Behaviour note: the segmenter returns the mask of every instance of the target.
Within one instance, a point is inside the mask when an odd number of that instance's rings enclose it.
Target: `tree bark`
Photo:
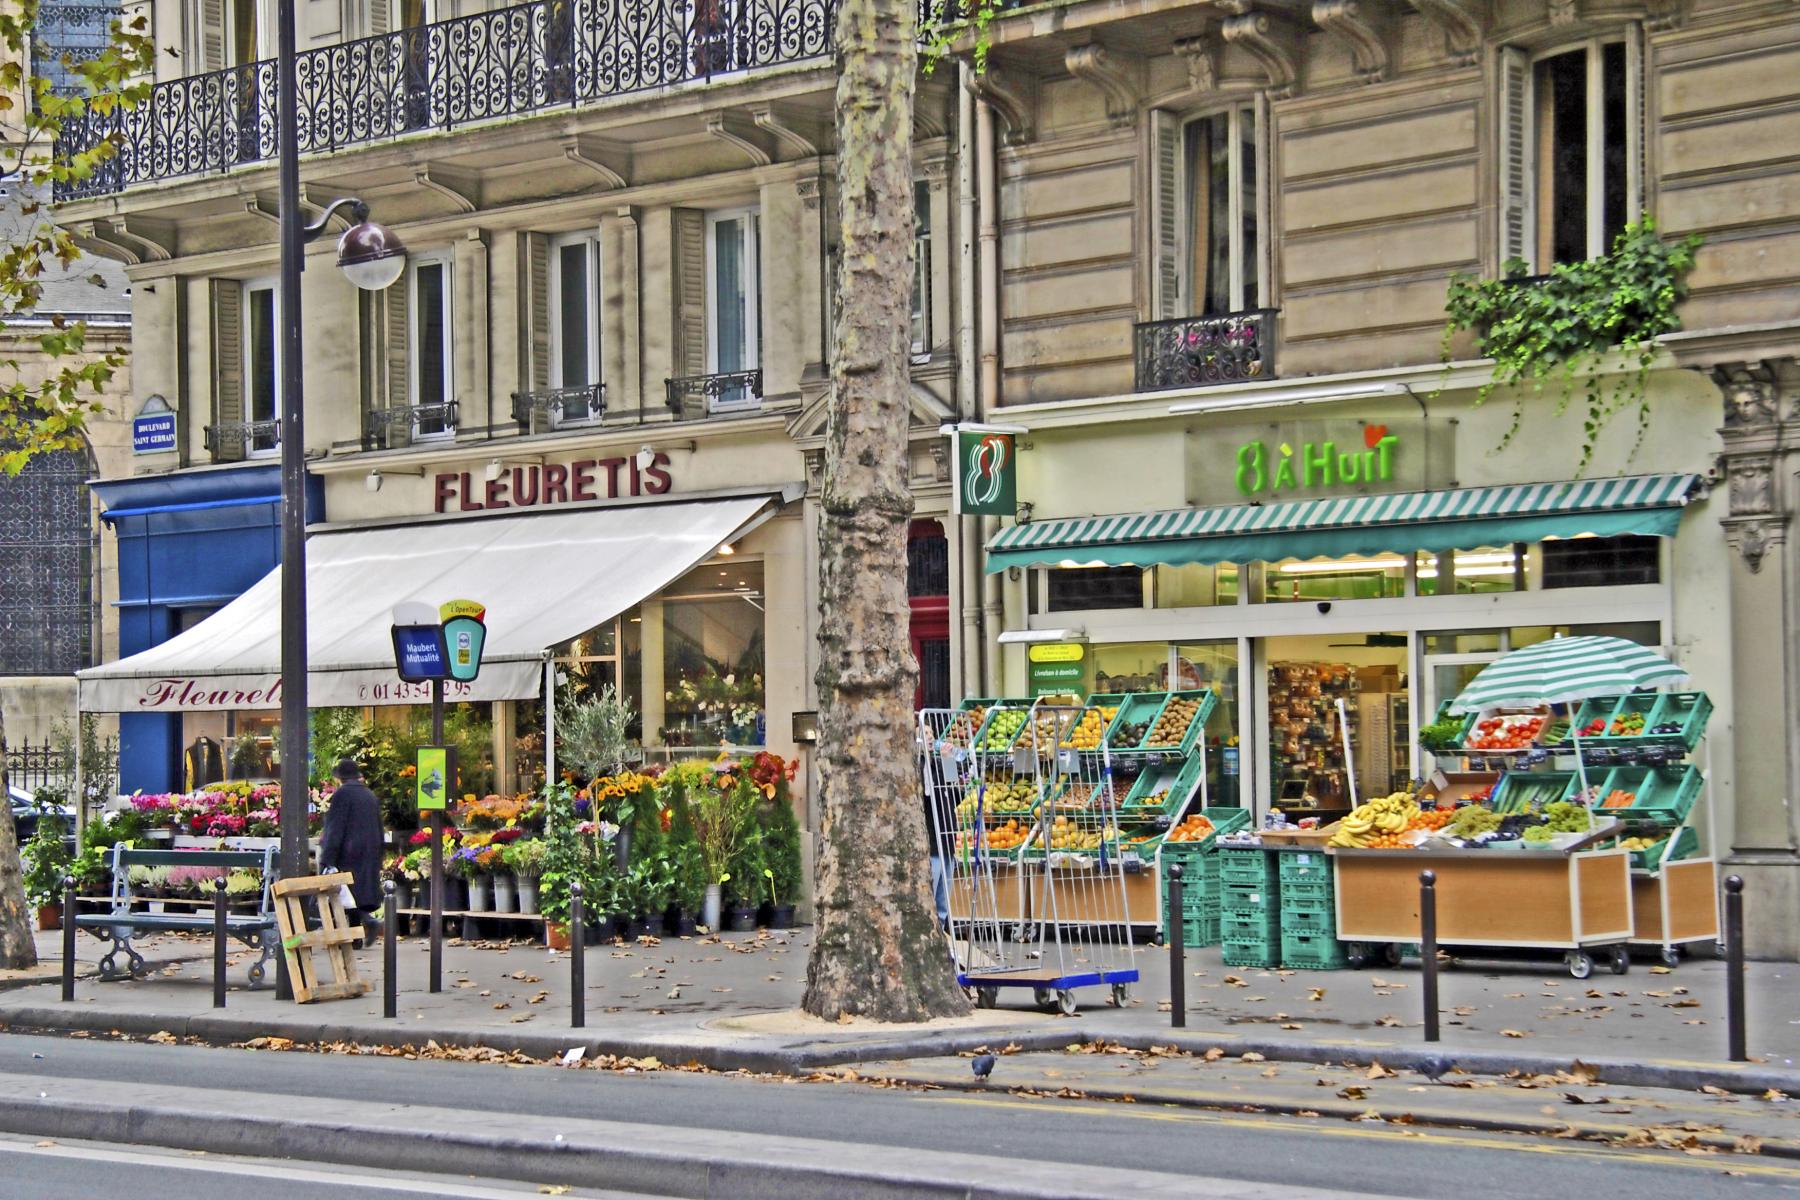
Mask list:
[[[4,816],[0,818],[0,968],[10,969],[29,968],[37,964],[33,916],[25,894],[16,828],[12,816],[6,768],[6,748],[3,718],[0,718],[0,793],[8,796]]]
[[[916,12],[909,0],[843,0],[837,14],[837,168],[841,246],[832,393],[827,427],[820,536],[820,850],[815,879],[816,937],[803,1004],[806,1011],[831,1020],[848,1013],[886,1021],[915,1021],[967,1011],[931,897],[924,812],[913,750],[913,698],[917,673],[908,638],[905,539],[913,505],[908,479],[910,309],[913,243],[912,109],[917,63]]]

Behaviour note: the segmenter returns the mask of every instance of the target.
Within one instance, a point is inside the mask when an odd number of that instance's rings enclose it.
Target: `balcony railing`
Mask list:
[[[363,415],[362,445],[365,450],[392,449],[401,448],[419,440],[454,436],[458,423],[458,403],[452,401],[440,404],[400,405],[367,411]]]
[[[521,435],[599,420],[604,414],[604,384],[597,383],[592,385],[512,393],[512,415]]]
[[[762,392],[762,373],[760,369],[686,377],[669,378],[665,380],[667,406],[676,420],[702,419],[714,412],[752,409],[760,403]]]
[[[234,461],[277,450],[280,443],[280,420],[245,422],[229,422],[207,425],[204,430],[204,445],[216,461]]]
[[[618,95],[829,55],[836,0],[536,0],[526,3],[302,52],[296,62],[298,137],[300,153],[319,153],[425,130],[441,131],[561,107],[575,107]],[[57,200],[108,194],[134,184],[272,160],[276,154],[277,63],[264,61],[155,84],[146,100],[134,108],[87,114],[66,122],[59,144],[64,152],[87,150],[110,138],[118,152],[87,178],[57,183]]]
[[[1274,331],[1276,309],[1260,309],[1222,315],[1209,315],[1139,324],[1135,328],[1135,391],[1144,392],[1275,378]]]

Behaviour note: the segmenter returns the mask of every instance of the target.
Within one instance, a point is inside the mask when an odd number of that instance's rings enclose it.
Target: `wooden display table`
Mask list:
[[[1572,976],[1586,979],[1595,965],[1590,949],[1611,947],[1611,969],[1622,974],[1630,965],[1624,944],[1634,935],[1629,854],[1623,850],[1583,851],[1504,849],[1339,850],[1334,851],[1338,939],[1366,943],[1417,943],[1420,939],[1420,872],[1429,868],[1436,873],[1437,936],[1440,945],[1561,950]]]
[[[1671,862],[1663,865],[1660,874],[1637,871],[1632,872],[1633,929],[1630,940],[1632,945],[1661,948],[1665,964],[1673,966],[1679,961],[1675,945],[1698,942],[1717,942],[1719,934],[1716,863],[1709,859]]]

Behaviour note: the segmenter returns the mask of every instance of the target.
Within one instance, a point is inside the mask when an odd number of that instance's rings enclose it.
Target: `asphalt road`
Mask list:
[[[1010,1158],[1070,1164],[1084,1169],[1131,1168],[1341,1190],[1373,1196],[1542,1199],[1546,1196],[1631,1195],[1636,1200],[1685,1200],[1716,1195],[1800,1195],[1800,1162],[1750,1155],[1693,1155],[1506,1134],[1407,1128],[1377,1122],[1313,1121],[1155,1106],[1012,1096],[882,1089],[855,1083],[805,1083],[662,1071],[641,1074],[374,1057],[260,1052],[143,1043],[0,1036],[0,1071],[111,1081],[128,1090],[136,1080],[307,1097],[314,1104],[337,1093],[365,1101],[468,1108],[471,1122],[490,1118],[500,1128],[531,1118],[577,1117],[818,1139],[990,1155],[1001,1173]],[[137,1166],[57,1161],[49,1170],[77,1172],[65,1187],[0,1195],[110,1195],[128,1185],[141,1195],[210,1194],[188,1188],[144,1188]]]

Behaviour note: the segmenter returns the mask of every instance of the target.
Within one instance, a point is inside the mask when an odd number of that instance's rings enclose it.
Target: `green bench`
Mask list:
[[[248,971],[252,986],[261,985],[280,945],[271,900],[271,887],[277,874],[275,848],[259,850],[138,849],[119,844],[113,848],[110,901],[111,912],[76,915],[75,925],[112,944],[99,963],[100,979],[110,981],[142,977],[148,973],[148,963],[132,944],[133,935],[166,932],[211,932],[215,926],[211,905],[197,906],[193,912],[134,912],[130,875],[131,867],[194,867],[218,870],[251,869],[261,871],[261,886],[256,913],[227,913],[226,934],[262,953]],[[118,955],[126,955],[126,969],[119,970]]]

